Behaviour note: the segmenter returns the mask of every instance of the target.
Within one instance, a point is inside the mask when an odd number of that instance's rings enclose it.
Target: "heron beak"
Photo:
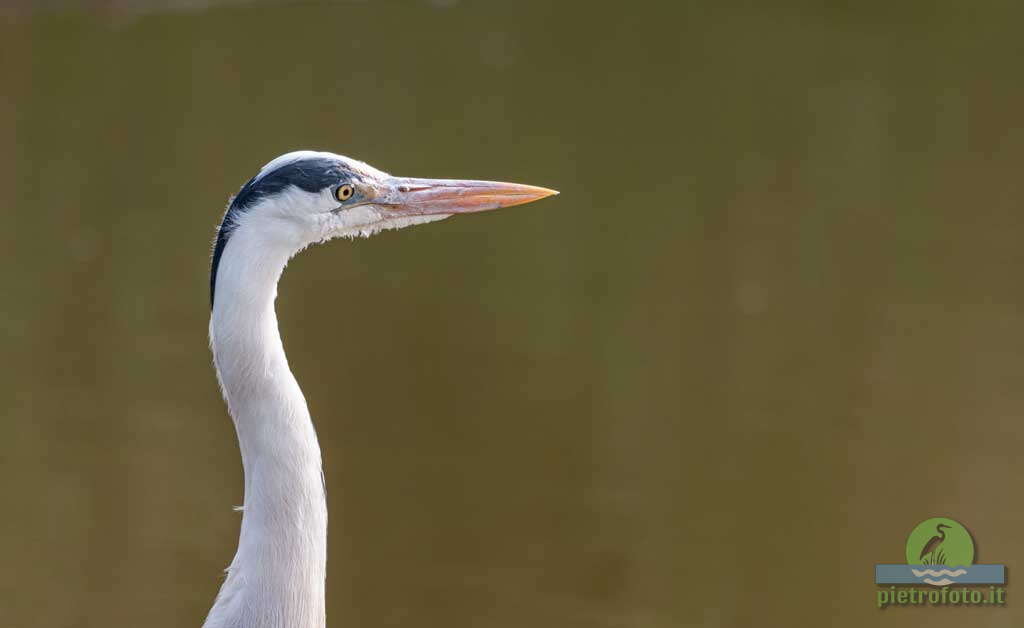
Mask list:
[[[500,182],[472,180],[391,177],[384,182],[382,193],[374,200],[374,204],[386,207],[401,215],[428,215],[474,213],[529,203],[559,193],[554,190],[528,185]]]

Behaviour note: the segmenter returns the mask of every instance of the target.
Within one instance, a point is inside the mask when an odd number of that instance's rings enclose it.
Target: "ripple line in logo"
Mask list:
[[[924,569],[920,570],[911,568],[911,570],[914,575],[919,578],[926,575],[932,577],[930,578],[924,578],[922,582],[936,586],[946,586],[956,582],[953,578],[966,574],[968,570],[962,569],[953,570],[945,569],[936,570],[932,569]],[[944,576],[948,576],[938,580],[930,579],[933,578],[938,578]]]
[[[920,577],[927,575],[933,577],[947,576],[952,577],[957,577],[966,574],[967,570],[961,568],[956,570],[942,569],[938,570],[930,569],[926,569],[920,570],[911,568],[911,570],[915,576]]]

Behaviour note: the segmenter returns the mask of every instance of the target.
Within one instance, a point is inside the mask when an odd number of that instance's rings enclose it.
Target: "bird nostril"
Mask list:
[[[430,186],[424,185],[411,185],[407,184],[398,186],[398,191],[402,193],[407,193],[426,190],[430,189]]]

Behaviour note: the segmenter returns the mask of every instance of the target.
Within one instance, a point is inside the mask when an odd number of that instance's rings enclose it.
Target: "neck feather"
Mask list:
[[[245,493],[239,547],[204,628],[323,628],[327,509],[322,478],[320,449],[303,394],[289,368],[280,337],[274,305],[278,280],[290,256],[302,246],[298,243],[267,238],[256,225],[240,225],[223,251],[217,274],[217,291],[210,324],[210,339],[220,384],[237,431],[245,479]]]

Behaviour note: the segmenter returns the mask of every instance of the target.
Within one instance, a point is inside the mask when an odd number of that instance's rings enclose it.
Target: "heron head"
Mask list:
[[[268,245],[282,246],[294,253],[311,244],[339,237],[367,237],[377,232],[440,220],[455,214],[479,212],[522,204],[558,193],[554,190],[526,185],[488,181],[451,179],[429,179],[392,176],[360,161],[329,152],[297,151],[280,156],[267,164],[232,198],[217,235],[211,268],[211,302],[213,297],[219,260],[232,235],[241,229],[259,232]]]

